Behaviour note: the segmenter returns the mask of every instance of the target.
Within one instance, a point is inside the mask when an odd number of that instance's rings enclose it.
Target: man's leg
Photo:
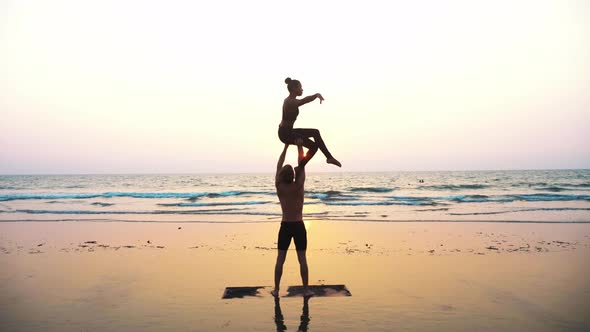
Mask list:
[[[306,250],[297,250],[298,259],[300,266],[300,271],[303,287],[303,295],[306,296],[313,295],[311,294],[313,293],[308,290],[308,267],[306,257]]]
[[[300,325],[298,329],[298,331],[308,331],[309,321],[310,323],[309,310],[309,301],[310,297],[304,297],[303,302],[302,314],[300,318]]]
[[[294,236],[294,238],[298,259],[300,266],[300,271],[303,287],[303,296],[310,296],[314,294],[308,289],[308,266],[306,257],[307,243],[307,234],[303,220],[302,222],[296,224],[296,230]]]
[[[273,291],[270,292],[274,296],[278,296],[279,289],[280,287],[280,281],[282,276],[283,268],[287,253],[287,250],[281,250],[279,249],[277,254],[277,258],[275,268],[274,278],[275,280],[275,287]]]

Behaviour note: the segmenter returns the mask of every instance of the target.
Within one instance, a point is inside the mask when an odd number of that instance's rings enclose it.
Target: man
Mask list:
[[[287,143],[278,161],[275,179],[275,184],[282,211],[282,221],[278,236],[278,253],[275,268],[275,289],[271,292],[273,296],[278,296],[285,258],[292,238],[294,239],[299,264],[303,287],[303,296],[309,296],[313,294],[308,288],[308,269],[306,257],[307,241],[307,235],[304,223],[303,224],[302,214],[304,198],[305,166],[317,151],[317,147],[311,148],[305,156],[301,145],[303,140],[299,139],[295,142],[298,146],[298,166],[294,168],[290,165],[283,166],[287,149],[289,145]]]

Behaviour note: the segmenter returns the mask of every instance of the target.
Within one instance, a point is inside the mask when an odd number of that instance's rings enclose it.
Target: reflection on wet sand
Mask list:
[[[310,297],[303,297],[303,302],[302,313],[300,319],[300,324],[297,331],[300,332],[304,332],[308,331],[309,324],[310,320],[309,313],[309,301]],[[275,304],[275,309],[274,307],[275,313],[274,320],[277,328],[277,332],[282,332],[287,330],[287,326],[284,323],[284,317],[280,305],[280,300],[279,296],[274,298]]]
[[[394,325],[398,330],[417,331],[586,331],[590,325],[587,309],[590,302],[590,264],[590,224],[579,225],[499,224],[470,223],[390,224],[330,223],[314,221],[309,261],[315,266],[309,283],[325,287],[344,284],[354,296],[324,297],[314,292],[314,325],[309,324],[310,314],[301,313],[301,295],[289,296],[289,285],[300,285],[299,271],[292,269],[285,276],[281,296],[284,317],[277,315],[278,330],[296,331],[311,326],[311,331],[387,331]],[[269,287],[273,272],[268,269],[276,259],[273,251],[256,247],[272,248],[276,224],[171,224],[87,222],[35,223],[0,223],[0,331],[192,331],[275,331]],[[255,289],[231,298],[220,299],[227,286],[250,286]],[[43,252],[29,255],[34,249]],[[550,249],[538,251],[535,246]]]

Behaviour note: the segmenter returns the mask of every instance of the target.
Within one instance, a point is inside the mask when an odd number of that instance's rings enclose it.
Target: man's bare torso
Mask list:
[[[282,183],[277,185],[277,195],[281,204],[282,212],[282,221],[285,222],[302,221],[302,213],[304,201],[304,188],[296,183],[286,184]]]

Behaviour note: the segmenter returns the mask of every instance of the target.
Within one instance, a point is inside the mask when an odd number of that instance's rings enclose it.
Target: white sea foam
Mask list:
[[[590,170],[553,170],[547,171],[418,172],[307,174],[305,218],[335,220],[350,220],[349,216],[363,214],[357,221],[409,221],[430,220],[453,221],[524,221],[579,222],[590,221]],[[262,221],[280,217],[281,210],[276,197],[273,174],[232,174],[218,175],[82,175],[60,176],[0,176],[0,221],[30,220],[38,218],[61,220],[66,214],[79,219],[91,219],[103,214],[106,218],[155,221],[163,219],[189,221]]]

